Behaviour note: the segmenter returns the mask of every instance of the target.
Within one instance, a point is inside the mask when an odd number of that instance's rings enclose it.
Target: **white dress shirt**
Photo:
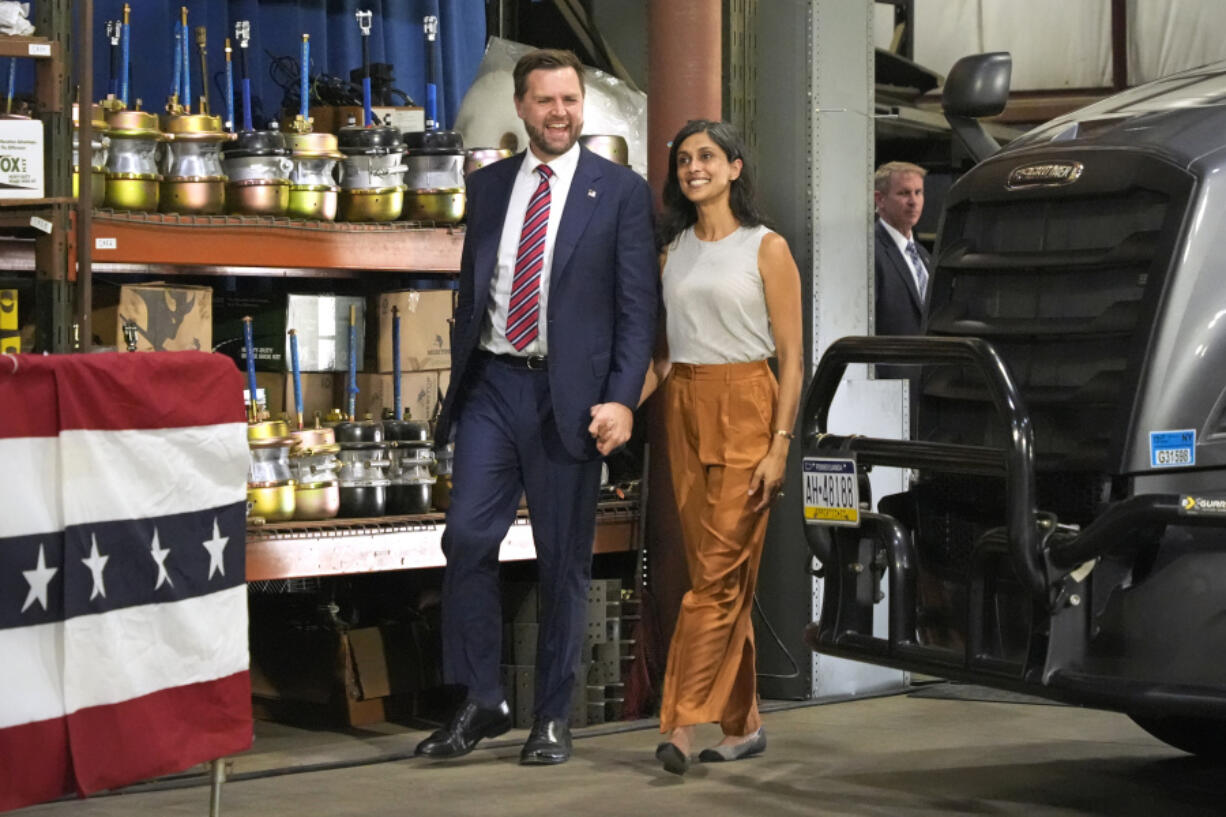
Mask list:
[[[924,293],[921,285],[922,277],[927,275],[927,270],[920,271],[915,268],[915,264],[906,250],[907,244],[913,242],[914,238],[905,237],[896,229],[883,219],[879,219],[882,224],[897,246],[900,254],[907,264],[912,273],[913,281],[915,283],[917,292]],[[922,257],[920,257],[918,263],[923,264]],[[918,256],[918,242],[916,244]]]
[[[491,280],[489,304],[479,347],[495,354],[510,354],[526,356],[548,354],[547,319],[548,293],[557,234],[564,207],[575,174],[581,148],[577,142],[570,150],[547,163],[554,174],[550,180],[550,211],[544,246],[543,266],[539,281],[540,291],[537,338],[522,351],[516,350],[507,339],[505,334],[509,303],[519,242],[528,205],[542,177],[535,169],[542,163],[529,148],[515,178],[505,218],[494,272]]]

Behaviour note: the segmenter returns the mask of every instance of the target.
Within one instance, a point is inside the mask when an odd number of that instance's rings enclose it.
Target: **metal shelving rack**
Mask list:
[[[38,118],[44,123],[45,197],[38,199],[0,200],[0,232],[19,246],[33,245],[33,270],[8,267],[0,276],[0,285],[18,288],[22,299],[33,297],[35,328],[34,351],[67,352],[73,348],[73,296],[71,259],[76,201],[72,196],[71,140],[72,130],[70,74],[72,17],[70,0],[44,0],[36,5],[34,24],[39,37],[0,36],[0,58],[26,58],[35,60],[35,92]]]
[[[335,276],[371,272],[458,273],[464,234],[463,228],[438,227],[407,222],[373,223],[320,222],[280,217],[223,215],[218,216],[123,212],[99,210],[93,213],[93,267],[110,272],[124,272],[122,265],[148,265],[198,268],[193,274],[214,270],[221,274],[235,274],[234,268],[305,270],[325,270]]]
[[[144,274],[155,270],[160,274],[361,277],[383,273],[457,274],[464,236],[462,228],[445,228],[407,223],[380,224],[311,222],[284,218],[126,213],[103,210],[93,212],[93,268],[113,274]],[[248,527],[247,574],[249,581],[314,577],[443,566],[441,539],[444,516],[436,513],[417,516],[280,523]],[[638,547],[638,504],[634,502],[603,503],[598,513],[594,551],[600,553],[627,551]],[[535,559],[530,523],[524,514],[512,527],[502,545],[501,561]]]
[[[389,224],[312,222],[285,218],[238,216],[190,216],[96,210],[92,220],[93,269],[111,274],[158,274],[365,277],[383,273],[458,274],[464,229],[398,222]],[[249,581],[316,577],[443,566],[441,540],[444,516],[436,513],[417,516],[278,523],[248,527],[247,576]],[[594,552],[621,552],[638,548],[638,504],[634,502],[603,503],[598,513]],[[522,514],[503,541],[501,561],[535,559],[530,523]]]
[[[313,577],[444,566],[444,559],[440,544],[443,527],[443,513],[425,515],[311,522],[289,522],[248,528],[247,563],[247,581]],[[638,548],[638,502],[603,502],[598,509],[594,552],[599,553],[623,552]],[[531,528],[526,514],[521,514],[509,531],[501,546],[500,562],[535,559]]]
[[[48,144],[65,146],[48,152],[49,200],[0,208],[0,226],[25,220],[19,228],[29,234],[27,211],[53,212],[55,227],[50,234],[36,238],[36,275],[49,294],[51,315],[38,314],[41,339],[44,324],[55,341],[39,342],[39,350],[72,351],[71,327],[77,325],[83,344],[88,345],[92,274],[241,275],[296,277],[362,278],[389,273],[453,275],[459,272],[464,229],[413,223],[335,223],[255,216],[192,216],[82,209],[76,224],[81,239],[70,229],[77,203],[71,196],[71,108],[61,103],[70,97],[68,71],[53,56],[69,54],[66,35],[49,39],[52,64],[38,79],[61,110],[48,129]],[[248,580],[301,578],[441,566],[442,513],[419,516],[253,526],[247,531]],[[638,504],[634,502],[602,503],[593,550],[600,554],[638,548]],[[500,558],[505,561],[535,558],[530,523],[522,515],[504,541]],[[39,31],[71,32],[69,0],[40,1]],[[82,1],[80,66],[89,65],[93,3]],[[79,66],[82,98],[93,98],[85,69]],[[82,144],[89,140],[89,115],[80,118]],[[20,253],[0,243],[0,261]],[[78,281],[75,320],[71,284]],[[84,187],[88,173],[82,174],[82,201],[88,201]],[[24,47],[13,38],[12,49]]]

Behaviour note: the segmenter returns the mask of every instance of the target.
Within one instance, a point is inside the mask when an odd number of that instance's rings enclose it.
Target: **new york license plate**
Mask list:
[[[806,524],[858,526],[860,522],[860,512],[855,459],[845,458],[805,457],[803,461],[803,505]]]

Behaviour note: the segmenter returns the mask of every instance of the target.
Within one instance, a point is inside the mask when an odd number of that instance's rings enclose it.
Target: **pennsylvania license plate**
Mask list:
[[[805,457],[803,461],[803,501],[805,524],[856,526],[860,525],[860,512],[855,460],[846,458]]]

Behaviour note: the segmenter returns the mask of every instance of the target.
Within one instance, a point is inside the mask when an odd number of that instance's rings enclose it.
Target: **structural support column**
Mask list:
[[[669,141],[686,121],[697,118],[722,119],[722,0],[649,0],[648,26],[649,70],[648,108],[648,180],[658,199],[667,175]]]
[[[869,333],[873,275],[871,178],[874,164],[874,54],[872,38],[873,0],[764,0],[745,4],[743,56],[729,58],[734,68],[744,66],[745,95],[752,100],[760,194],[769,216],[792,249],[801,272],[805,330],[807,379],[830,342],[843,336]],[[807,653],[800,645],[803,628],[818,615],[822,586],[800,568],[810,558],[804,540],[800,484],[801,444],[790,450],[785,497],[772,510],[759,582],[760,611],[779,636],[779,644],[759,630],[758,666],[762,696],[781,698],[836,698],[900,686],[901,672]],[[850,367],[830,419],[855,432],[888,437],[901,436],[903,389],[898,381],[869,381],[865,365]],[[896,483],[890,491],[875,489],[875,497],[900,490]]]
[[[92,198],[93,194],[92,151],[92,101],[94,97],[92,70],[93,62],[93,0],[79,0],[78,39],[74,42],[76,57],[75,66],[79,84],[79,124],[78,177],[79,191],[76,213],[77,242],[75,255],[77,292],[76,322],[80,351],[89,352],[92,345]]]
[[[669,142],[686,121],[696,118],[721,119],[722,115],[722,0],[648,0],[648,179],[658,207],[667,173]],[[665,450],[664,421],[659,398],[653,397],[645,407],[645,427],[649,448],[649,471],[644,535],[645,549],[643,583],[644,623],[639,666],[649,667],[654,682],[662,681],[668,648],[682,597],[690,586],[681,539],[681,532]],[[627,688],[627,716],[648,717],[654,693],[644,684],[633,683]]]
[[[61,60],[40,62],[38,83],[40,116],[45,125],[46,175],[46,197],[61,200],[47,208],[47,217],[52,223],[52,231],[35,239],[36,282],[35,289],[36,313],[36,350],[57,353],[74,351],[74,316],[72,275],[70,270],[69,233],[75,228],[71,215],[75,205],[62,202],[72,197],[71,139],[73,131],[71,105],[74,98],[72,81],[72,56],[79,43],[74,33],[73,0],[44,0],[35,5],[35,30],[59,45]],[[86,103],[85,116],[89,117],[89,107]],[[88,23],[83,21],[84,30],[88,32]]]
[[[811,224],[813,270],[811,344],[815,363],[833,341],[845,335],[868,335],[874,301],[872,180],[875,160],[873,10],[872,0],[811,0],[809,85]],[[900,438],[907,437],[905,380],[870,380],[865,365],[849,366],[831,410],[830,427],[877,437]],[[848,697],[902,687],[907,676],[898,670],[819,655],[814,655],[812,693],[815,698]],[[870,476],[874,500],[906,489],[901,469],[875,469]],[[874,635],[883,637],[887,630],[888,597],[874,609]],[[813,589],[813,619],[820,617],[823,585],[816,582]]]

